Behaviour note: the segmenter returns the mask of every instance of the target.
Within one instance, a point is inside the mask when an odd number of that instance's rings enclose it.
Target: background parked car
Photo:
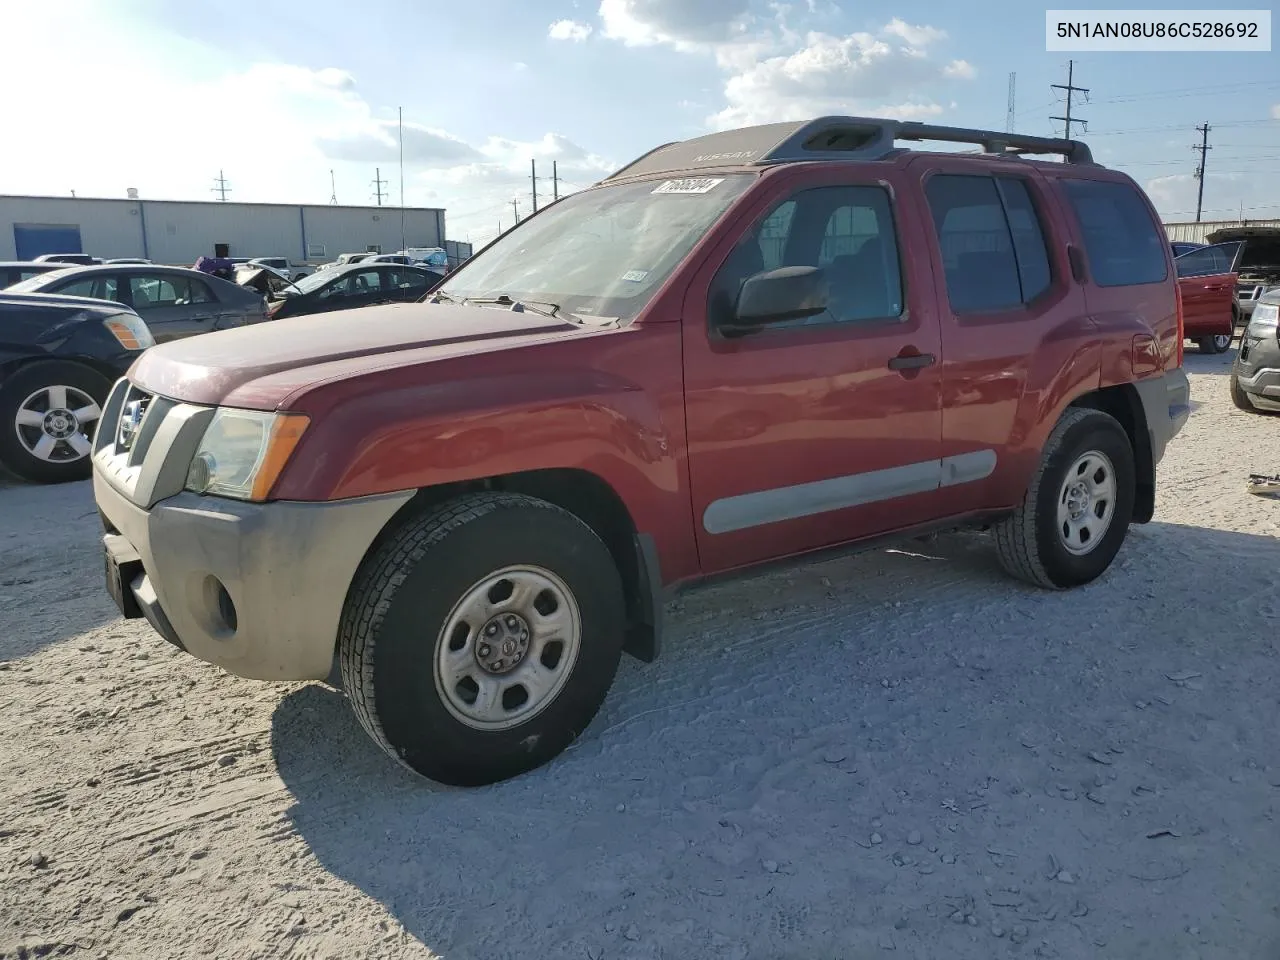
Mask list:
[[[67,264],[56,262],[16,261],[0,262],[0,290],[35,276],[57,270],[66,269]]]
[[[105,260],[105,264],[149,264],[153,262],[144,258],[113,258]]]
[[[1280,228],[1263,226],[1223,227],[1205,237],[1212,245],[1236,241],[1242,242],[1243,246],[1236,265],[1238,275],[1236,283],[1237,298],[1242,321],[1247,321],[1259,299],[1272,290],[1280,289]]]
[[[316,271],[311,265],[303,263],[294,263],[284,257],[261,257],[248,260],[248,264],[266,267],[275,270],[287,279],[298,280]]]
[[[443,274],[418,266],[363,262],[313,274],[280,291],[281,298],[270,302],[269,313],[273,319],[388,303],[418,300],[443,279]]]
[[[1175,258],[1203,247],[1207,244],[1194,242],[1178,241],[1169,243]]]
[[[35,257],[36,262],[46,262],[84,265],[102,264],[102,259],[81,253],[49,253]]]
[[[1240,314],[1236,298],[1237,265],[1244,245],[1238,241],[1199,247],[1174,259],[1183,306],[1185,335],[1196,342],[1201,352],[1217,354],[1229,350]]]
[[[323,264],[317,268],[318,271],[329,270],[339,267],[363,261],[376,255],[372,252],[361,252],[357,253],[345,253],[338,256],[336,260]]]
[[[0,292],[0,463],[23,479],[47,483],[80,479],[90,476],[90,445],[110,388],[154,340],[139,316],[127,306],[88,299],[44,294],[17,294]]]
[[[1275,289],[1260,298],[1246,327],[1229,379],[1230,397],[1237,408],[1251,412],[1259,410],[1280,413],[1280,319],[1280,289]]]
[[[8,292],[34,292],[55,293],[114,301],[131,307],[147,323],[157,343],[267,320],[266,301],[258,292],[192,269],[151,265],[102,265],[88,267],[72,267],[34,277],[10,287]]]

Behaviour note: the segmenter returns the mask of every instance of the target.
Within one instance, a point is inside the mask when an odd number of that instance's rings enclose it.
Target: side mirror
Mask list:
[[[790,266],[755,274],[745,281],[739,295],[733,320],[723,332],[727,335],[743,335],[769,323],[815,316],[827,310],[829,299],[827,280],[823,269],[815,266]]]

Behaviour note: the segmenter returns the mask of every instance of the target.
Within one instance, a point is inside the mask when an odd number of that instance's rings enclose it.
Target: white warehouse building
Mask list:
[[[453,265],[470,254],[469,245],[446,243],[444,209],[364,206],[262,204],[213,201],[173,201],[0,195],[0,260],[30,260],[45,253],[83,253],[105,259],[136,257],[163,264],[192,265],[200,256],[255,257],[288,257],[291,261],[318,264],[350,252],[392,253],[405,247],[446,247]]]

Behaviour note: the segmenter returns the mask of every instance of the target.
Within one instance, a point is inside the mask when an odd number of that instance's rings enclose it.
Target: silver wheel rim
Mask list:
[[[1069,553],[1080,557],[1091,553],[1103,541],[1114,516],[1117,485],[1113,463],[1101,451],[1089,451],[1079,457],[1068,471],[1059,493],[1057,511],[1057,527],[1060,540]]]
[[[91,437],[102,412],[96,401],[84,391],[67,385],[50,385],[33,392],[19,406],[13,423],[20,443],[26,452],[38,460],[49,463],[71,463],[81,460],[92,451]]]
[[[1224,352],[1229,349],[1233,338],[1231,335],[1215,335],[1213,338],[1214,347],[1219,352]]]
[[[511,566],[492,573],[470,587],[449,614],[437,639],[434,663],[435,686],[448,711],[465,726],[484,731],[505,730],[530,720],[553,702],[562,691],[576,663],[581,645],[581,617],[575,598],[563,580],[550,571],[536,566]]]

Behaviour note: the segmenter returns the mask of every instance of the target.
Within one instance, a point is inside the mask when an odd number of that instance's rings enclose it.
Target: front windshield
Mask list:
[[[437,290],[455,300],[509,297],[513,300],[555,304],[568,314],[625,318],[634,318],[706,231],[753,180],[748,174],[678,180],[650,181],[593,188],[562,199],[472,259]]]
[[[330,272],[317,272],[308,275],[297,281],[287,290],[291,292],[309,293],[315,290],[334,279],[334,274]]]
[[[5,288],[8,292],[35,292],[45,289],[63,277],[73,274],[79,267],[67,267],[60,269],[38,273]]]

